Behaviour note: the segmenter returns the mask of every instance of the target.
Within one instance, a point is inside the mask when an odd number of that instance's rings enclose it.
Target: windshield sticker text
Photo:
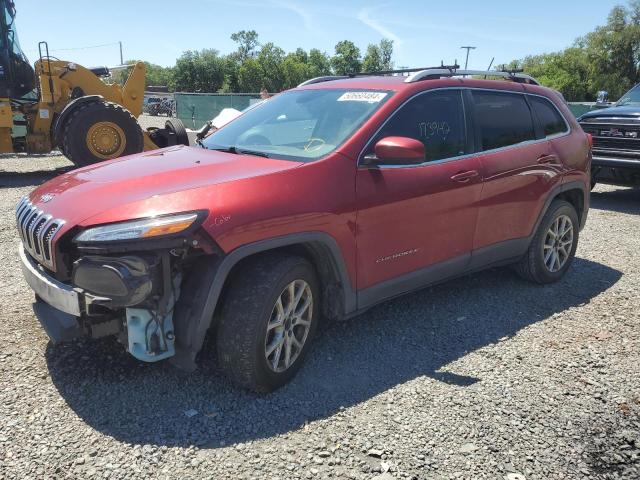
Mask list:
[[[336,100],[340,102],[347,101],[352,101],[374,103],[378,103],[385,98],[387,94],[382,92],[346,92]]]

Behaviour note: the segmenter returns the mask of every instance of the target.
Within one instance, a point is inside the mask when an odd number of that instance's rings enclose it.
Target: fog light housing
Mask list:
[[[111,308],[119,308],[137,305],[145,301],[153,290],[157,261],[151,263],[146,259],[136,256],[113,257],[97,256],[85,256],[74,262],[72,278],[74,286],[81,288],[89,293],[110,300],[99,302]]]

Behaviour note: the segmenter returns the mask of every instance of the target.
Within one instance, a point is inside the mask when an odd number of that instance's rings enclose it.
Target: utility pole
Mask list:
[[[469,54],[470,50],[473,50],[477,48],[474,46],[462,46],[461,49],[466,49],[467,53],[466,51],[465,71],[466,70],[468,66]]]
[[[120,65],[122,65],[124,64],[123,57],[122,43],[123,42],[119,41],[120,59]]]

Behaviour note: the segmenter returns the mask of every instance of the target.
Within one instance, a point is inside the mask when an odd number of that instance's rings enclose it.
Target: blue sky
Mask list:
[[[18,30],[22,46],[31,61],[36,60],[38,40],[48,40],[52,55],[88,66],[119,64],[118,41],[122,41],[125,59],[141,59],[163,65],[172,65],[182,51],[212,47],[226,54],[235,48],[229,37],[233,32],[244,29],[256,29],[262,43],[272,41],[287,51],[300,46],[306,49],[317,48],[332,54],[335,43],[343,39],[351,39],[364,51],[367,44],[376,42],[385,37],[395,41],[395,66],[430,66],[455,60],[464,61],[464,52],[458,47],[472,44],[478,48],[471,52],[469,68],[486,69],[493,56],[497,65],[530,54],[559,50],[571,44],[575,38],[604,23],[611,8],[621,2],[586,0],[575,2],[545,0],[529,1],[412,1],[369,1],[233,0],[106,0],[16,0]],[[78,50],[60,50],[110,44],[102,47]]]

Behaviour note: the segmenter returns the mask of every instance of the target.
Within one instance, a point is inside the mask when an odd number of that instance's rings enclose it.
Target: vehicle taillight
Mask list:
[[[590,149],[593,148],[593,138],[592,134],[588,133],[586,134],[588,141],[589,147]]]

